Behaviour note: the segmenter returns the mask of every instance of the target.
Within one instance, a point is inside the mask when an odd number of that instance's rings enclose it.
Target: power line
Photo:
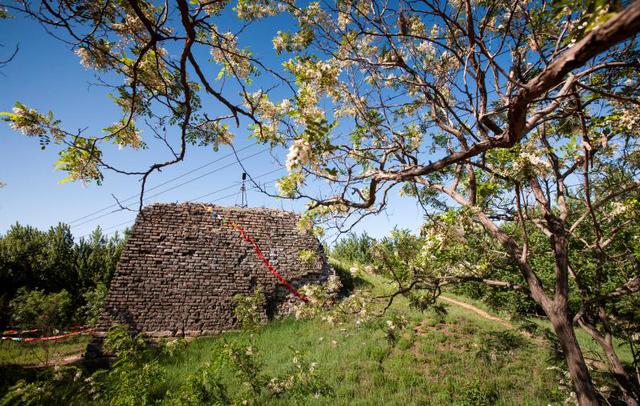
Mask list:
[[[237,181],[233,184],[208,193],[189,200],[186,202],[193,202],[212,195],[228,190],[237,186]],[[137,219],[134,217],[124,222],[102,229],[102,231],[107,231],[133,222]],[[266,172],[254,177],[254,179],[259,179],[274,173],[282,170],[282,168],[279,168]],[[208,203],[212,203],[232,197],[236,196],[238,192],[233,193],[213,200],[208,201]],[[92,234],[90,232],[81,236],[80,238],[84,238]],[[258,188],[256,185],[248,189],[253,190]],[[271,182],[276,180],[279,178],[274,178],[266,182]]]
[[[197,197],[192,199],[188,200],[188,202],[191,202],[202,199],[202,198],[207,197],[218,192],[218,191],[215,191]],[[282,168],[278,168],[271,171],[262,174],[258,176],[254,177],[254,179],[258,179],[260,178],[276,172],[282,170]],[[226,190],[236,187],[238,182],[235,182],[234,184],[224,188],[220,190],[219,191]]]
[[[178,184],[151,195],[146,196],[143,201],[153,198],[171,191],[217,172],[237,164],[238,163],[234,161],[200,175]],[[118,208],[114,210],[85,220],[72,226],[72,228],[76,228],[88,223],[90,223],[120,211],[124,209],[116,203],[110,207],[116,206]],[[267,152],[269,148],[265,148],[244,158],[251,158]],[[131,209],[134,204],[130,204],[123,207],[126,209]],[[140,195],[134,195],[135,198]],[[167,181],[163,184],[169,183]],[[157,187],[153,188],[157,190]],[[177,178],[172,179],[176,180]]]
[[[136,220],[133,218],[121,223],[102,229],[101,228],[102,232],[103,232],[122,226],[130,223]],[[91,235],[93,233],[91,232],[81,236],[80,238],[84,238]]]
[[[151,191],[182,178],[216,163],[220,161],[228,158],[234,156],[233,152],[223,156],[184,173],[159,184],[153,187],[147,189],[147,191]],[[100,213],[104,211],[116,207],[120,206],[116,203],[112,204],[104,207],[96,211],[75,219],[67,223],[70,225],[77,222]],[[126,202],[130,200],[139,196],[139,194],[135,194],[119,201],[122,202]],[[253,143],[238,150],[243,151],[261,144]]]

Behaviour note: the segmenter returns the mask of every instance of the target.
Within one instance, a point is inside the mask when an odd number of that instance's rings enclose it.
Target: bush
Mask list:
[[[376,240],[368,235],[365,231],[361,235],[351,233],[337,242],[331,252],[331,256],[335,258],[349,263],[370,264],[373,260],[371,252],[371,248],[375,244]]]
[[[7,393],[0,399],[0,406],[27,405],[75,404],[84,404],[84,398],[86,394],[84,391],[84,383],[81,370],[72,366],[56,366],[53,370],[49,370],[42,373],[41,379],[33,382],[28,382],[22,379],[8,389]]]
[[[21,288],[29,290],[39,290],[45,293],[55,293],[64,289],[70,296],[73,308],[78,308],[88,305],[86,301],[96,299],[96,296],[87,297],[88,292],[97,291],[101,284],[108,286],[113,275],[125,242],[126,235],[117,234],[108,238],[103,234],[100,228],[96,228],[88,239],[81,238],[76,243],[68,225],[60,224],[44,232],[33,227],[14,224],[4,235],[0,235],[0,327],[4,327],[12,320],[8,303],[14,299]],[[84,318],[84,311],[77,316]],[[95,307],[95,303],[88,303],[90,307]]]
[[[71,321],[71,297],[65,289],[57,293],[46,294],[41,290],[34,290],[30,291],[25,288],[19,289],[15,298],[11,301],[10,306],[12,314],[12,320],[22,328],[34,328],[39,330],[43,334],[49,335],[55,331],[68,326]]]
[[[83,297],[86,303],[79,310],[78,318],[82,320],[87,324],[92,325],[96,324],[99,318],[108,290],[104,283],[99,283],[95,288],[84,293]]]
[[[221,383],[220,370],[222,366],[220,362],[214,362],[207,365],[188,377],[187,382],[180,387],[176,392],[168,392],[165,399],[167,403],[173,405],[177,404],[184,405],[224,405],[233,404],[224,384]]]
[[[266,316],[262,310],[266,302],[266,299],[261,288],[257,288],[252,294],[248,295],[237,294],[233,298],[237,306],[232,311],[243,329],[251,329],[255,328],[265,320]]]
[[[96,372],[87,380],[88,390],[93,399],[103,403],[107,401],[112,405],[146,405],[154,402],[153,395],[162,381],[163,372],[157,360],[158,352],[149,346],[142,334],[130,335],[124,326],[116,325],[109,330],[104,342],[105,350],[116,355],[116,360],[111,369]]]

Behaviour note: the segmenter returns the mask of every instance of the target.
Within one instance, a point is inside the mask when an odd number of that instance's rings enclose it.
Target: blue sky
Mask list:
[[[0,122],[0,180],[7,185],[0,189],[0,234],[17,222],[45,229],[60,222],[71,223],[74,236],[83,236],[99,225],[108,232],[124,229],[134,221],[135,212],[108,209],[81,220],[77,219],[114,204],[113,194],[122,200],[139,192],[138,178],[106,172],[102,186],[77,183],[58,184],[65,174],[53,169],[59,148],[53,146],[41,151],[36,138],[29,138],[12,130],[7,123]],[[0,111],[10,111],[16,100],[44,112],[52,110],[67,129],[84,128],[97,131],[119,119],[119,109],[108,99],[106,90],[91,84],[95,82],[94,74],[81,66],[69,46],[47,35],[40,25],[31,20],[18,17],[0,22],[0,60],[9,55],[18,43],[20,49],[14,60],[0,70]],[[152,175],[148,187],[165,184],[147,194],[154,196],[145,203],[188,201],[209,193],[197,201],[233,206],[237,202],[241,171],[229,147],[224,146],[217,153],[210,148],[191,147],[184,162]],[[242,126],[233,130],[236,134],[235,145],[251,175],[259,178],[260,182],[273,189],[275,179],[286,172],[264,146],[256,145],[247,138],[248,131]],[[422,223],[422,214],[414,200],[394,196],[388,212],[364,220],[356,229],[378,237],[384,235],[395,226],[416,229]],[[132,169],[142,169],[150,162],[167,159],[167,151],[156,147],[149,133],[143,132],[143,141],[151,143],[151,149],[141,152],[113,149],[105,152],[108,161]],[[270,39],[285,21],[273,21],[246,32],[244,37],[257,57],[274,63]],[[274,199],[250,189],[247,196],[251,207],[270,207],[301,211],[305,203]],[[204,100],[212,109],[221,108],[210,100]],[[177,180],[173,179],[190,171],[194,172]]]

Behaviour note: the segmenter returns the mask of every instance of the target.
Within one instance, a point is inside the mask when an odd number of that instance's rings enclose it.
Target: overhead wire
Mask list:
[[[198,171],[226,159],[234,156],[234,152],[232,152],[225,155],[179,175],[147,189],[146,191],[152,191]],[[100,213],[106,210],[119,207],[119,203],[113,203],[93,212],[68,222],[69,225],[73,225],[77,222]],[[261,145],[255,142],[237,150],[238,151],[244,151],[259,145]],[[134,194],[124,199],[120,200],[120,203],[126,202],[139,196],[139,194]]]
[[[201,199],[230,189],[238,186],[238,182],[234,182],[234,184],[224,187],[200,196],[187,200],[187,202],[194,202]],[[134,222],[137,219],[134,217],[124,222],[113,225],[102,229],[103,232],[111,230]],[[208,201],[208,203],[213,203],[230,198],[235,196],[240,192],[236,192]],[[274,173],[282,170],[282,168],[279,168],[266,172],[254,177],[254,179],[259,179]],[[80,238],[84,238],[92,234],[90,232],[81,236]],[[264,182],[267,183],[277,180],[277,177]],[[254,190],[258,188],[257,186],[253,186],[247,189],[250,190]]]
[[[237,164],[238,162],[234,161],[229,163],[183,182],[148,196],[143,199],[144,201],[161,195],[198,180],[224,169],[228,168]],[[76,228],[95,221],[125,209],[131,209],[136,204],[130,204],[126,206],[115,204],[113,205],[118,209],[89,218],[77,224],[71,225],[72,228]],[[243,159],[251,158],[267,152],[269,148],[264,148],[259,151],[245,157]],[[172,180],[179,179],[177,177]],[[152,188],[157,190],[157,187]],[[138,194],[133,197],[139,196]],[[167,184],[168,182],[163,183]]]

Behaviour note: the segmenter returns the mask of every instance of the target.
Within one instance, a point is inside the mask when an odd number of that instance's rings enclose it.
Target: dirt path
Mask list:
[[[510,322],[491,314],[473,305],[442,295],[438,298],[449,303],[454,304],[472,312],[486,319],[496,322],[509,329],[513,329],[514,327]],[[585,357],[587,363],[592,369],[607,370],[608,368],[607,364],[601,361]],[[524,331],[520,331],[520,334],[541,343],[545,343],[544,339],[540,337],[534,336]],[[415,329],[417,334],[421,334],[422,324]]]
[[[457,300],[440,294],[439,299],[456,305],[462,307],[467,310],[471,311],[484,318],[498,323],[507,328],[512,329],[513,325],[505,320],[476,307],[476,306],[463,302]]]
[[[83,351],[78,353],[56,356],[52,356],[48,361],[48,363],[43,362],[32,364],[26,364],[21,366],[27,369],[36,369],[45,367],[49,366],[62,365],[68,365],[76,363],[82,359]]]

